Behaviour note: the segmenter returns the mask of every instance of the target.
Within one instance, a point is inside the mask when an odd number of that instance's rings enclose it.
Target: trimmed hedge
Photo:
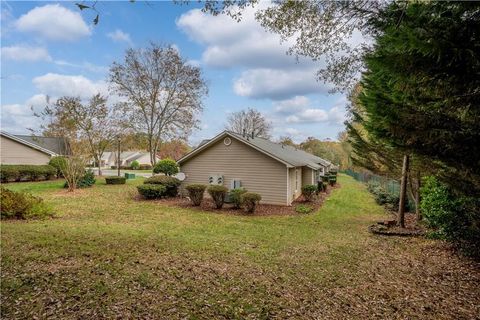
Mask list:
[[[28,193],[18,192],[12,191],[3,187],[0,187],[0,213],[1,219],[39,219],[53,216],[54,214],[50,207],[44,203],[42,198],[36,197]]]
[[[254,213],[256,208],[258,204],[261,199],[261,195],[257,193],[247,192],[248,193],[244,193],[241,197],[244,208],[247,213]]]
[[[221,209],[223,206],[228,190],[225,186],[219,185],[212,185],[207,188],[207,192],[209,193],[213,200],[217,209]]]
[[[107,176],[109,177],[105,177],[106,184],[115,185],[124,184],[126,183],[126,179],[125,177],[113,176]]]
[[[245,193],[249,191],[243,188],[238,188],[229,191],[229,198],[233,205],[233,208],[238,209],[242,208],[241,207],[242,202],[241,201],[241,196]]]
[[[315,196],[318,191],[318,189],[316,185],[306,185],[302,187],[302,194],[304,197],[306,201],[310,202],[314,200]]]
[[[138,169],[141,170],[152,170],[153,166],[152,168],[152,165],[148,164],[140,164]]]
[[[173,177],[167,176],[163,176],[157,175],[159,176],[154,176],[146,179],[144,180],[144,184],[157,184],[165,186],[166,190],[166,195],[171,197],[175,197],[178,193],[178,189],[181,183],[178,179]]]
[[[166,196],[167,190],[165,186],[164,185],[156,184],[144,184],[137,186],[138,193],[139,192],[144,198],[149,199],[158,199]]]
[[[2,182],[19,181],[29,181],[48,180],[56,176],[56,169],[49,165],[7,165],[2,164],[0,167],[0,178]]]
[[[185,187],[194,206],[200,206],[201,203],[203,199],[204,193],[207,187],[206,185],[200,184],[190,184]]]

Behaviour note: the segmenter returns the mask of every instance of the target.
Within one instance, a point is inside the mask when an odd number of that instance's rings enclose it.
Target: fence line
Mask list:
[[[361,182],[366,183],[373,181],[381,185],[388,193],[399,196],[400,194],[400,182],[397,180],[377,175],[371,173],[361,172],[356,172],[350,169],[348,169],[341,172],[353,177],[356,180]],[[414,208],[414,203],[413,198],[412,200],[407,192],[407,200],[410,208]]]

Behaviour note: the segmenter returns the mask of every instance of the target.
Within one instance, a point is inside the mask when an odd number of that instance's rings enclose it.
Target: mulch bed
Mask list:
[[[170,206],[192,209],[194,210],[211,212],[223,214],[238,215],[260,216],[279,215],[277,216],[300,215],[304,215],[295,211],[295,206],[302,204],[311,208],[312,208],[311,213],[315,213],[322,205],[334,189],[340,188],[340,184],[337,183],[334,187],[328,187],[326,192],[319,193],[317,199],[311,202],[305,201],[302,196],[293,202],[291,206],[274,205],[266,204],[259,204],[253,214],[247,213],[242,209],[235,209],[232,204],[225,203],[222,209],[216,209],[212,199],[204,198],[200,206],[193,206],[189,199],[184,197],[167,198],[153,201],[154,202]]]
[[[377,222],[377,224],[371,225],[368,229],[371,233],[388,236],[423,236],[425,233],[425,228],[417,223],[417,219],[415,214],[411,213],[405,213],[405,228],[402,228],[396,225],[396,216],[392,214],[393,218]]]

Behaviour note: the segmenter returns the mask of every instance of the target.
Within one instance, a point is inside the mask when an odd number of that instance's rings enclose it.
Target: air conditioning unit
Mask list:
[[[223,185],[224,181],[223,175],[210,175],[208,179],[209,184],[214,185]]]
[[[241,180],[237,179],[233,179],[231,182],[230,190],[231,189],[236,189],[241,188]]]

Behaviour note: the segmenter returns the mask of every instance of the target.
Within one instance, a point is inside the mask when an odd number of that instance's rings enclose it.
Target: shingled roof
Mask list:
[[[64,155],[68,153],[68,146],[64,138],[58,137],[45,137],[41,136],[19,135],[14,136],[22,140],[38,146],[58,155]]]
[[[193,156],[202,150],[208,148],[208,146],[227,136],[234,138],[277,160],[290,167],[306,166],[316,170],[322,167],[326,167],[330,165],[328,161],[304,151],[291,146],[273,142],[267,139],[259,137],[253,137],[229,131],[224,131],[212,139],[202,144],[180,159],[178,162],[180,164]]]

